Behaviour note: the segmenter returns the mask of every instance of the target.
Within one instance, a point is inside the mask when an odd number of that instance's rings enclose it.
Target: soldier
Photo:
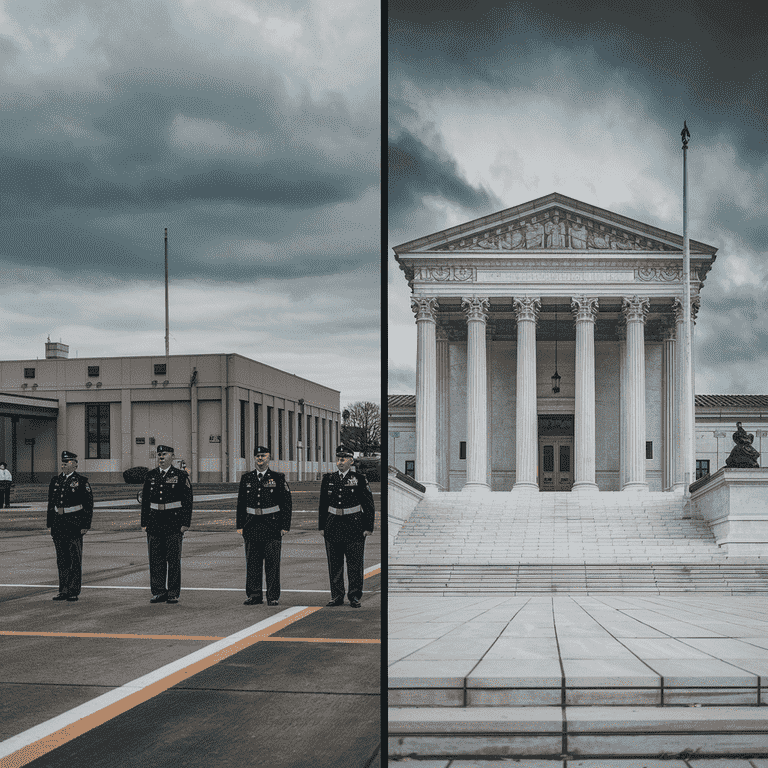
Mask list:
[[[4,461],[0,463],[0,508],[6,507],[10,509],[10,490],[12,482],[12,475],[7,469],[7,465]]]
[[[52,599],[57,601],[66,600],[72,602],[77,601],[81,590],[83,536],[91,526],[93,510],[93,495],[87,478],[77,473],[77,455],[68,451],[62,451],[62,473],[51,479],[48,492],[47,526],[51,531],[56,553],[59,582],[59,593]]]
[[[151,589],[153,596],[150,603],[178,603],[181,585],[181,554],[183,535],[191,525],[193,493],[188,474],[173,465],[174,448],[163,445],[157,445],[158,467],[148,472],[144,484],[142,494],[141,527],[147,534]]]
[[[269,469],[270,455],[269,449],[258,445],[255,450],[256,470],[243,475],[240,482],[236,514],[236,531],[243,536],[247,568],[246,581],[247,598],[244,605],[263,604],[262,581],[262,568],[266,571],[266,593],[268,606],[277,606],[280,595],[280,575],[281,539],[290,529],[292,510],[292,498],[284,474]]]
[[[353,462],[353,453],[344,446],[339,444],[336,451],[338,472],[325,474],[322,480],[319,507],[319,529],[324,531],[325,545],[328,562],[331,591],[331,598],[326,607],[343,605],[344,599],[344,561],[346,557],[348,580],[348,596],[351,607],[360,607],[363,583],[363,567],[365,538],[373,532],[375,511],[372,493],[365,475],[351,469]]]

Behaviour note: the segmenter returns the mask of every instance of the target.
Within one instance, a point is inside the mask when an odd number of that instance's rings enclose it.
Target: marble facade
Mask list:
[[[682,237],[556,193],[395,247],[396,257],[410,285],[418,332],[417,366],[415,476],[430,491],[637,490],[683,491],[685,469],[678,449],[681,420],[681,376],[677,344],[683,324]],[[715,258],[716,248],[691,240],[691,314],[695,318],[701,287]],[[551,377],[555,370],[555,346],[561,391],[554,393]]]

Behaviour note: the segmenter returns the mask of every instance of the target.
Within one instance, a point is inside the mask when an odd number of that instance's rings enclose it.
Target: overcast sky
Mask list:
[[[343,403],[380,399],[380,135],[381,20],[378,0],[124,0],[84,2],[69,0],[8,0],[0,6],[0,311],[0,360],[43,357],[46,337],[69,344],[71,357],[164,354],[163,227],[169,227],[171,354],[238,353],[340,390]]]
[[[765,4],[680,2],[641,0],[503,2],[438,0],[423,4],[393,0],[389,6],[389,393],[414,393],[416,333],[407,284],[391,253],[392,246],[553,192],[557,192],[682,235],[682,158],[680,132],[686,119],[691,133],[689,153],[689,235],[719,249],[716,261],[705,282],[696,326],[695,371],[697,394],[768,394],[768,183],[768,15]]]

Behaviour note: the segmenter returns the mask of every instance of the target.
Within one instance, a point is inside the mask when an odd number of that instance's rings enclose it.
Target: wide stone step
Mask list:
[[[692,760],[695,766],[701,758],[724,756],[731,758],[733,768],[738,768],[740,755],[759,759],[768,757],[768,707],[749,706],[745,707],[721,706],[703,707],[557,706],[525,707],[508,706],[483,708],[393,707],[389,710],[388,755],[392,758],[481,758],[485,760],[523,757],[556,760],[558,766],[569,760],[612,759],[614,767],[622,765],[617,760],[631,758],[666,758],[673,767],[675,756]]]

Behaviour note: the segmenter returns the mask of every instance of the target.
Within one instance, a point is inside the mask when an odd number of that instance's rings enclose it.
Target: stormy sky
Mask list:
[[[392,246],[553,192],[557,192],[682,235],[682,160],[680,133],[685,119],[692,135],[689,152],[689,236],[719,248],[716,263],[706,279],[696,325],[695,372],[697,394],[768,394],[768,184],[768,14],[765,4],[607,0],[603,2],[444,0],[422,5],[395,0],[389,4],[389,101],[388,124],[389,186],[389,393],[414,393],[416,334],[407,285],[391,254]]]
[[[343,403],[380,399],[380,288],[381,18],[378,0],[122,0],[90,2],[67,0],[8,0],[0,8],[0,359],[42,358],[47,335],[70,345],[70,356],[164,354],[163,227],[169,228],[171,354],[235,352],[340,390]]]

